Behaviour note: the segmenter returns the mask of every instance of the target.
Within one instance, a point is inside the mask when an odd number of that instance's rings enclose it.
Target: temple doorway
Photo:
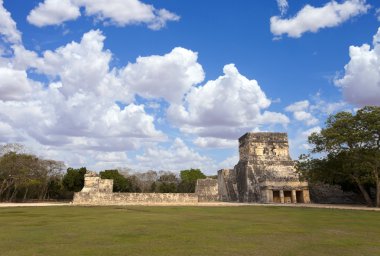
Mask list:
[[[280,192],[281,191],[273,191],[273,202],[276,203],[281,203]]]
[[[296,197],[297,203],[304,203],[303,191],[296,191]]]
[[[291,191],[284,191],[284,203],[292,203],[291,195]]]

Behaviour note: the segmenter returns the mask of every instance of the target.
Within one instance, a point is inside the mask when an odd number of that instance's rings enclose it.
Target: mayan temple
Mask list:
[[[286,133],[273,133],[259,132],[257,133],[247,133],[239,138],[239,153],[240,159],[236,166],[231,170],[220,170],[218,173],[219,193],[221,200],[226,201],[254,202],[267,203],[310,203],[308,184],[306,181],[300,181],[298,175],[295,171],[294,166],[294,161],[290,158],[288,140]]]

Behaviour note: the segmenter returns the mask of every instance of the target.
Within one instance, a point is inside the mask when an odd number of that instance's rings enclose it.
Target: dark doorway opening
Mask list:
[[[284,203],[292,203],[291,198],[291,191],[284,191]]]
[[[273,202],[276,203],[281,203],[280,192],[281,191],[273,191]]]
[[[296,191],[296,197],[297,203],[304,203],[303,195],[303,191]]]

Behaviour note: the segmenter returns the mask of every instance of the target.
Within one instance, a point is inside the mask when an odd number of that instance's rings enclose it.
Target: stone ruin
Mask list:
[[[239,151],[240,159],[234,169],[226,169],[218,171],[218,179],[203,179],[197,181],[195,193],[113,193],[113,180],[101,179],[95,172],[88,172],[85,176],[85,185],[81,192],[75,193],[73,204],[100,205],[157,204],[155,203],[174,204],[193,204],[201,202],[215,202],[219,201],[230,202],[282,203],[310,203],[308,184],[306,181],[301,181],[294,168],[294,161],[291,160],[289,153],[288,139],[286,133],[247,133],[239,139]]]
[[[256,133],[247,133],[239,138],[239,161],[232,170],[220,170],[218,174],[219,194],[220,200],[225,201],[251,202],[268,203],[310,203],[308,184],[306,181],[300,181],[299,176],[296,172],[294,166],[294,161],[291,160],[289,153],[288,139],[286,133],[271,133],[260,132]]]
[[[113,193],[113,179],[101,179],[95,172],[87,172],[85,175],[84,186],[81,191],[74,194],[73,204],[80,205],[117,205],[140,204],[189,204],[198,203],[198,196],[194,193]]]

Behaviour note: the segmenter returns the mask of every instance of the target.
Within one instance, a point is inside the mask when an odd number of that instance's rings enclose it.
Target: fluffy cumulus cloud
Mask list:
[[[335,84],[341,87],[345,100],[350,103],[362,106],[367,105],[376,105],[380,106],[380,27],[373,39],[373,47],[367,44],[360,46],[350,46],[349,51],[350,59],[349,63],[344,67],[345,71],[344,76],[336,80]]]
[[[144,56],[123,67],[112,67],[113,53],[104,47],[105,36],[100,30],[92,30],[84,34],[81,38],[54,49],[38,52],[26,49],[21,40],[21,35],[10,15],[1,4],[0,34],[8,49],[0,51],[0,143],[19,141],[35,149],[38,154],[64,161],[72,166],[86,166],[96,169],[129,165],[141,169],[149,168],[175,170],[192,167],[212,171],[224,166],[217,165],[214,160],[195,151],[180,138],[175,139],[171,145],[167,146],[167,135],[156,127],[159,122],[161,127],[175,125],[169,129],[179,128],[195,146],[205,148],[237,148],[236,138],[248,131],[257,130],[266,125],[286,125],[290,121],[284,114],[267,111],[271,103],[257,82],[242,76],[234,65],[226,65],[222,76],[215,80],[199,85],[204,79],[205,75],[196,52],[179,47],[162,56]],[[29,18],[40,13],[39,25],[59,23],[77,16],[75,6],[84,8],[87,15],[91,15],[102,21],[119,25],[144,22],[154,29],[163,26],[168,19],[175,19],[167,10],[157,10],[136,0],[122,0],[107,2],[99,0],[90,1],[80,0],[60,1],[46,0],[31,13]],[[121,12],[132,12],[141,7],[140,16],[125,21],[125,13],[118,16]],[[129,159],[126,153],[138,149],[143,153]],[[223,164],[229,163],[237,158],[230,157]],[[130,4],[128,8],[121,8],[125,4]],[[165,100],[165,104],[153,104]],[[60,9],[66,9],[63,14]]]
[[[187,146],[185,142],[181,138],[176,138],[172,144],[169,148],[157,147],[147,148],[143,154],[136,156],[136,160],[140,164],[135,168],[140,169],[177,170],[193,168],[200,168],[206,172],[211,169],[214,170],[216,167],[214,162],[211,158],[201,155],[197,152]]]
[[[57,78],[62,85],[59,90],[67,97],[71,96],[79,92],[93,93],[99,96],[116,99],[117,100],[126,101],[128,97],[128,92],[126,88],[122,86],[117,78],[117,70],[110,70],[109,64],[112,58],[111,52],[103,49],[105,37],[99,30],[93,30],[84,34],[80,43],[74,42],[68,44],[53,51],[48,51],[44,52],[43,57],[36,62],[35,67],[38,72],[49,75],[53,78]]]
[[[208,168],[215,167],[213,160],[198,153],[189,147],[178,137],[170,148],[159,147],[157,142],[166,141],[166,135],[155,127],[155,117],[147,113],[143,104],[135,103],[135,94],[154,100],[161,98],[172,104],[180,103],[186,93],[194,86],[204,80],[204,72],[197,60],[197,53],[183,48],[176,48],[164,56],[154,56],[140,57],[133,63],[119,69],[111,67],[112,53],[104,47],[105,36],[98,30],[92,30],[84,34],[80,40],[71,42],[56,49],[39,53],[25,49],[21,42],[21,33],[17,31],[14,21],[9,16],[10,24],[14,24],[13,29],[20,37],[11,44],[12,56],[2,57],[0,63],[0,143],[18,141],[34,148],[37,154],[61,160],[73,166],[87,166],[96,170],[112,167],[131,165],[137,168],[157,168],[150,165],[161,158],[161,168],[175,170],[201,165]],[[129,150],[134,150],[141,147],[146,148],[145,153],[137,157],[134,161],[142,161],[137,164],[131,163],[125,152]],[[46,78],[46,83],[33,81],[29,76],[30,71]],[[0,34],[9,42],[9,33],[3,29]],[[47,11],[54,7],[54,2],[47,3]],[[171,15],[162,11],[161,15]]]
[[[244,132],[252,130],[264,124],[287,124],[289,120],[282,114],[264,110],[269,107],[271,103],[262,90],[256,80],[250,80],[240,74],[236,67],[232,64],[224,66],[224,75],[213,81],[208,81],[204,86],[198,87],[193,87],[186,96],[183,104],[172,104],[168,110],[168,118],[184,132],[197,134],[201,137],[209,137],[225,139],[235,139]]]
[[[39,4],[36,8],[31,11],[27,18],[28,21],[32,24],[40,27],[50,25],[59,25],[66,21],[77,19],[81,14],[79,9],[83,7],[87,16],[94,16],[96,20],[104,22],[106,24],[111,24],[119,26],[123,26],[142,23],[147,24],[149,28],[156,30],[160,29],[166,25],[167,21],[175,21],[179,20],[179,16],[164,9],[157,9],[150,5],[144,3],[138,0],[115,0],[111,1],[103,0],[45,0],[44,2]]]
[[[21,42],[21,33],[17,30],[16,26],[16,22],[11,18],[11,14],[4,8],[3,4],[3,0],[0,0],[0,37],[4,39],[5,41],[13,44],[17,44]]]
[[[0,100],[6,101],[13,100],[21,100],[27,97],[27,95],[31,93],[32,87],[29,80],[28,80],[26,72],[23,70],[16,70],[12,68],[6,67],[0,67]]]
[[[169,53],[163,56],[157,56],[139,57],[135,63],[131,63],[126,66],[122,72],[123,80],[133,91],[146,98],[163,98],[169,102],[180,103],[184,95],[189,91],[191,87],[203,81],[204,79],[204,72],[201,65],[197,61],[198,56],[196,52],[178,47],[175,48]]]
[[[30,13],[27,17],[28,22],[35,25],[39,27],[50,25],[60,24],[66,21],[71,20],[75,20],[81,15],[79,7],[73,4],[71,0],[45,0],[45,2],[41,3],[34,9]]]
[[[272,33],[276,36],[280,36],[286,33],[289,37],[300,38],[304,32],[316,32],[323,28],[335,27],[355,16],[366,13],[370,7],[366,2],[366,0],[347,0],[341,3],[335,1],[331,1],[321,7],[314,7],[310,5],[307,5],[302,9],[293,17],[288,19],[277,16],[270,17],[270,28]]]
[[[166,137],[162,132],[156,129],[154,117],[146,113],[144,106],[132,102],[133,96],[128,91],[119,77],[118,71],[110,68],[112,54],[103,48],[103,42],[105,38],[100,31],[90,31],[84,34],[80,42],[72,42],[53,51],[45,51],[41,56],[20,46],[14,47],[14,55],[5,62],[0,65],[0,121],[1,125],[0,142],[8,142],[10,137],[16,138],[20,141],[42,146],[50,152],[60,151],[63,159],[80,164],[82,160],[69,154],[74,147],[77,151],[75,155],[84,156],[89,152],[113,152],[114,156],[119,152],[136,148],[146,143],[163,141]],[[27,71],[31,69],[48,78],[50,82],[44,85],[28,78]],[[124,101],[124,107],[117,106],[116,101]],[[90,157],[89,160],[97,161],[97,157]],[[12,127],[13,135],[9,134],[9,127]]]

